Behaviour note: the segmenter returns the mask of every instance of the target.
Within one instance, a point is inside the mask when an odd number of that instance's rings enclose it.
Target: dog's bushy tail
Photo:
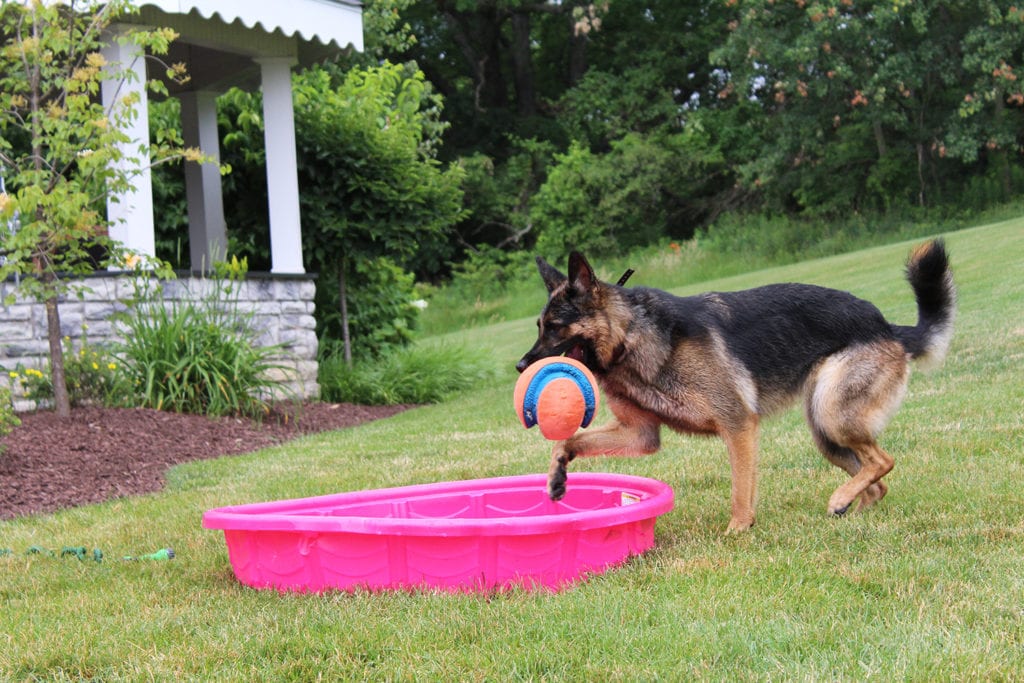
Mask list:
[[[943,240],[937,239],[918,247],[911,253],[906,266],[906,275],[915,295],[918,311],[918,322],[914,327],[893,325],[895,334],[912,358],[920,362],[925,368],[938,366],[944,359],[952,339],[956,305],[956,292],[948,257]]]

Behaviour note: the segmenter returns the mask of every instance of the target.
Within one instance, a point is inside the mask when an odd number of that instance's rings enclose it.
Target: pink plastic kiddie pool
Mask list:
[[[654,543],[654,519],[672,509],[675,497],[669,485],[652,479],[618,474],[574,473],[566,497],[555,503],[548,498],[543,474],[449,482],[356,492],[211,509],[203,515],[203,527],[224,530],[230,561],[237,579],[250,587],[302,591],[428,588],[489,591],[515,586],[561,588],[649,549]]]

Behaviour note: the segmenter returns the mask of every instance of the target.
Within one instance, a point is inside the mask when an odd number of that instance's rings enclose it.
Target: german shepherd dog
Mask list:
[[[906,263],[906,276],[917,300],[918,322],[914,327],[891,324],[874,305],[845,292],[806,284],[775,284],[738,292],[713,292],[683,298],[652,288],[628,288],[599,281],[585,257],[577,251],[569,256],[567,277],[537,256],[537,267],[550,295],[538,321],[538,340],[515,366],[521,372],[538,359],[563,354],[581,361],[594,373],[614,418],[607,423],[554,444],[547,487],[553,501],[565,496],[568,464],[577,456],[650,454],[659,450],[661,425],[682,433],[721,436],[728,450],[732,479],[730,532],[746,530],[754,524],[759,422],[800,399],[816,446],[829,461],[850,475],[828,500],[828,512],[839,517],[858,499],[858,510],[876,503],[888,493],[882,478],[893,468],[894,460],[875,440],[904,399],[911,359],[935,366],[943,360],[952,339],[956,292],[944,243],[939,239],[915,248]]]

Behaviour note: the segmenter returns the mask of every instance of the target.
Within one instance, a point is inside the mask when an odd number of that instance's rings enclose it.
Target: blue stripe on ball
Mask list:
[[[596,398],[594,389],[587,377],[579,368],[567,363],[553,363],[540,369],[530,381],[523,399],[523,416],[526,427],[529,428],[537,424],[537,403],[544,388],[556,378],[567,377],[574,381],[582,393],[585,403],[585,412],[581,426],[585,428],[590,424],[594,416],[596,404]]]

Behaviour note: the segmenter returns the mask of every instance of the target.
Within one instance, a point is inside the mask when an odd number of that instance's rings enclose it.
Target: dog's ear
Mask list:
[[[545,261],[541,256],[537,256],[536,259],[538,270],[547,289],[550,294],[559,286],[567,280],[566,276]]]
[[[580,293],[586,293],[591,291],[596,288],[598,284],[598,280],[592,268],[581,252],[574,251],[570,253],[568,266],[569,268],[569,279],[574,289]]]

